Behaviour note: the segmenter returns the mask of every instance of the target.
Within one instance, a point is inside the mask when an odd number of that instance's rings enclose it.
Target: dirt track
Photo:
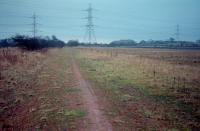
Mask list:
[[[92,131],[112,131],[112,126],[109,122],[107,118],[102,114],[104,113],[100,110],[100,106],[102,106],[98,104],[98,100],[94,93],[94,92],[89,82],[85,80],[80,71],[79,67],[76,63],[72,55],[72,62],[73,70],[76,80],[77,78],[78,83],[78,87],[81,90],[83,99],[83,103],[88,113],[87,117],[89,120],[90,121],[89,126],[89,130]]]

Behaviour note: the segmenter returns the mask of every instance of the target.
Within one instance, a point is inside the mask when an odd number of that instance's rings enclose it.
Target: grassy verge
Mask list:
[[[139,65],[136,63],[132,63],[130,58],[122,56],[114,57],[107,54],[101,52],[88,50],[77,50],[76,57],[79,61],[83,72],[85,73],[89,80],[93,82],[95,86],[103,92],[103,93],[113,105],[108,113],[112,118],[120,116],[123,114],[127,118],[120,117],[117,123],[118,126],[130,126],[126,129],[132,129],[139,128],[144,129],[148,128],[153,130],[154,129],[164,129],[168,130],[172,129],[189,130],[189,128],[194,129],[198,128],[198,124],[195,118],[193,118],[191,124],[188,119],[195,116],[190,115],[195,111],[190,105],[185,103],[181,100],[177,99],[176,93],[174,93],[175,89],[175,85],[170,85],[174,80],[166,80],[167,75],[162,73],[158,74],[147,68],[144,68],[143,64]],[[134,122],[133,117],[139,114],[137,120],[142,122],[141,116],[148,123],[143,123],[143,127],[134,127]],[[159,127],[151,122],[157,122],[161,120],[161,126],[164,122],[167,126]],[[134,110],[134,106],[138,106],[139,107]],[[179,84],[180,88],[182,83]],[[186,118],[188,120],[183,120]]]
[[[9,69],[1,71],[2,78],[2,83],[0,87],[2,95],[1,99],[4,104],[1,110],[1,119],[0,124],[3,130],[13,130],[11,129],[20,130],[77,130],[83,119],[86,114],[85,110],[81,106],[77,105],[80,101],[79,91],[75,87],[76,85],[71,68],[71,63],[67,49],[50,49],[45,53],[27,52],[27,59],[20,63],[9,67]]]

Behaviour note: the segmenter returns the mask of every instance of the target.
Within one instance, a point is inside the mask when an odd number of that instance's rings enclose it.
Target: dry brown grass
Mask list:
[[[0,84],[0,95],[1,93],[0,99],[1,109],[0,111],[1,117],[0,121],[2,130],[12,128],[14,121],[13,121],[15,116],[21,116],[22,118],[26,118],[26,116],[30,115],[29,109],[30,110],[32,105],[36,103],[34,97],[34,87],[37,82],[36,79],[35,73],[40,71],[42,66],[41,63],[41,59],[42,61],[45,57],[45,53],[39,52],[29,52],[21,50],[17,48],[2,48],[4,49],[0,49],[0,73],[1,77]],[[14,122],[19,123],[19,119],[20,117]],[[25,119],[22,121],[27,122]],[[11,117],[13,119],[8,119]]]
[[[99,84],[107,82],[107,86],[104,85],[105,89],[117,85],[131,85],[134,87],[140,88],[145,93],[162,103],[167,103],[168,111],[177,114],[172,116],[176,119],[173,120],[176,123],[181,122],[182,126],[186,126],[194,130],[198,129],[200,126],[198,123],[200,116],[199,110],[200,108],[200,88],[200,52],[191,50],[178,50],[156,49],[123,49],[101,48],[85,48],[81,49],[78,49],[81,57],[80,59],[84,59],[82,63],[85,67],[93,69],[86,69],[92,72],[96,72],[92,78],[96,81],[103,81],[98,83]],[[109,80],[103,80],[104,77]],[[116,84],[112,84],[114,80]],[[102,79],[100,80],[96,80],[94,79]],[[167,115],[164,112],[163,115]]]
[[[12,48],[7,49],[1,49],[2,55],[0,61],[4,68],[1,68],[0,93],[0,130],[69,130],[75,130],[79,127],[82,123],[82,117],[86,114],[77,103],[80,103],[79,99],[78,90],[74,89],[74,86],[76,86],[76,81],[74,80],[72,72],[71,72],[69,56],[66,50],[62,49],[53,49],[30,52]],[[5,65],[2,63],[6,63]]]

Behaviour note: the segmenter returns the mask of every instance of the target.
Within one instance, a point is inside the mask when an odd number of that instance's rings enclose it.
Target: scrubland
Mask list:
[[[80,99],[78,94],[79,90],[75,89],[76,81],[74,80],[70,65],[70,60],[68,55],[65,50],[61,49],[42,49],[44,50],[30,52],[30,51],[21,50],[17,48],[6,48],[0,49],[0,95],[0,103],[1,107],[0,114],[0,124],[1,130],[69,130],[75,130],[86,113],[77,103],[80,103],[79,100]],[[79,120],[76,121],[77,117]]]
[[[90,130],[96,126],[103,125],[97,121],[107,120],[109,129],[113,128],[114,131],[131,131],[136,130],[155,131],[198,131],[200,127],[199,121],[200,115],[200,51],[191,50],[146,49],[136,48],[132,49],[120,48],[82,48],[44,49],[36,51],[28,51],[15,48],[1,48],[0,53],[0,126],[2,130],[81,130],[86,131]],[[92,118],[92,114],[97,110],[101,113],[93,115],[100,118]]]
[[[198,130],[200,127],[199,121],[200,117],[200,88],[200,52],[192,50],[178,50],[156,49],[128,49],[114,48],[116,49],[108,48],[78,48],[77,51],[77,58],[79,59],[82,70],[85,74],[93,83],[98,90],[103,91],[102,96],[108,98],[111,104],[107,113],[114,122],[119,130],[127,129],[150,130]]]

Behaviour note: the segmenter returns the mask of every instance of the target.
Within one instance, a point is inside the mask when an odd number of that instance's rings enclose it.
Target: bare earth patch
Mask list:
[[[98,104],[98,100],[92,88],[91,87],[90,83],[85,80],[81,74],[78,66],[75,62],[73,58],[72,57],[73,65],[73,69],[78,82],[79,82],[79,86],[78,87],[82,92],[82,94],[84,105],[88,112],[88,116],[87,117],[89,120],[90,122],[88,131],[112,131],[112,125],[111,125],[106,117],[105,115],[104,117],[102,110],[101,112],[100,106],[104,106]]]

